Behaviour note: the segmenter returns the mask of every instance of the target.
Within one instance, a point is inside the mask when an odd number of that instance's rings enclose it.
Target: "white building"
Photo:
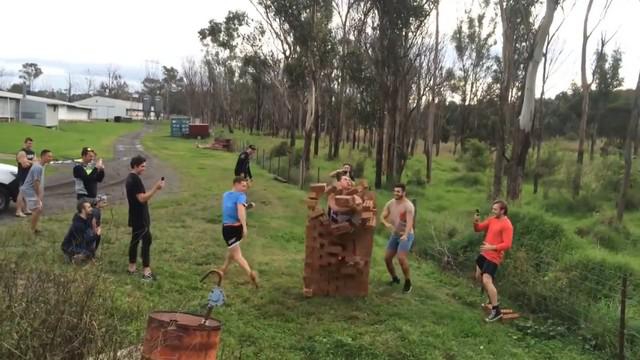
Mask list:
[[[24,96],[21,94],[3,91],[0,91],[0,120],[4,120],[13,121],[17,120],[35,125],[49,127],[53,127],[57,126],[59,121],[87,121],[91,120],[91,108],[68,102],[58,100],[28,95]]]
[[[92,117],[95,119],[113,119],[117,116],[122,117],[128,117],[134,119],[143,119],[143,104],[139,102],[123,100],[99,96],[95,96],[85,99],[73,103],[82,106],[92,108]]]

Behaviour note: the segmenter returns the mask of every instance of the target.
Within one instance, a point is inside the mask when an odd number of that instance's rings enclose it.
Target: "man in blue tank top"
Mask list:
[[[236,176],[233,181],[233,186],[232,190],[224,193],[222,200],[222,215],[223,221],[222,234],[228,248],[224,263],[220,270],[224,274],[232,261],[237,262],[247,274],[254,286],[258,287],[256,272],[251,270],[250,265],[243,256],[240,247],[240,242],[247,234],[246,211],[248,207],[246,193],[248,185],[248,180],[241,176]]]

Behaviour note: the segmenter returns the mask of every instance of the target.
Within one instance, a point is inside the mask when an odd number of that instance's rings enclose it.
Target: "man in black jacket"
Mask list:
[[[254,145],[250,145],[244,150],[246,151],[241,152],[238,158],[234,172],[234,176],[241,176],[247,179],[252,179],[252,176],[250,168],[250,159],[253,153],[255,152],[256,148]]]
[[[85,200],[81,200],[77,205],[77,212],[72,219],[72,223],[61,245],[61,248],[67,260],[71,262],[77,262],[95,257],[95,249],[96,237],[100,235],[100,229],[95,233],[92,224],[92,208],[90,203]]]
[[[97,194],[98,188],[97,184],[104,179],[105,175],[103,163],[101,159],[94,163],[96,156],[95,151],[89,147],[84,147],[81,152],[82,162],[74,166],[73,170],[73,174],[75,182],[75,191],[78,200],[83,199],[89,200],[90,202],[95,201]]]

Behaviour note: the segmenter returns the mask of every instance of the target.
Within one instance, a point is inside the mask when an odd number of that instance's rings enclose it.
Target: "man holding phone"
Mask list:
[[[497,290],[494,284],[495,275],[499,266],[503,259],[505,251],[511,248],[513,235],[513,227],[508,217],[508,208],[507,203],[501,200],[497,200],[492,203],[492,216],[481,222],[478,208],[474,216],[473,224],[475,232],[485,232],[485,236],[484,241],[480,248],[481,254],[477,257],[476,262],[475,277],[482,285],[489,298],[491,306],[491,312],[485,320],[490,323],[503,317],[499,307]]]
[[[136,273],[136,265],[138,245],[141,242],[141,253],[143,264],[143,273],[142,280],[149,281],[155,280],[155,275],[151,272],[150,263],[150,248],[152,241],[152,236],[150,230],[150,218],[148,206],[149,200],[159,191],[165,186],[164,176],[155,184],[151,190],[147,192],[140,177],[146,169],[146,159],[139,155],[132,158],[130,162],[131,171],[126,179],[125,185],[127,198],[129,206],[129,215],[128,224],[132,229],[132,236],[129,249],[129,261],[128,272],[131,276]]]
[[[91,203],[95,201],[98,191],[98,183],[102,182],[105,176],[104,167],[102,159],[98,159],[98,161],[94,163],[96,156],[95,151],[89,147],[83,147],[81,151],[82,162],[74,166],[73,171],[73,175],[75,182],[75,188],[77,200],[86,199]]]

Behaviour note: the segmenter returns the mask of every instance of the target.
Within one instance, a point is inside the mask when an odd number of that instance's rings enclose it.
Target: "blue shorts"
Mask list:
[[[400,240],[401,236],[394,234],[390,236],[387,246],[388,251],[400,252],[404,252],[408,253],[411,249],[414,241],[414,234],[412,233],[407,235],[407,240],[404,241]]]

